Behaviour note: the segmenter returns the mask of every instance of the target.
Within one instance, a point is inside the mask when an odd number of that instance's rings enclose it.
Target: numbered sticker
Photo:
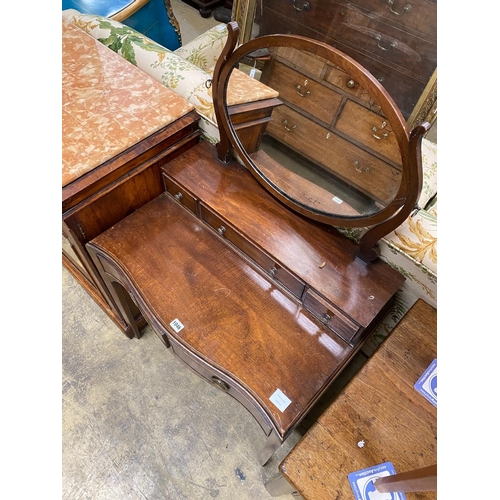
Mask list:
[[[269,398],[272,403],[282,412],[290,405],[291,401],[280,389],[277,389],[270,398]]]
[[[170,325],[174,330],[177,333],[184,328],[184,326],[176,317],[170,324]]]

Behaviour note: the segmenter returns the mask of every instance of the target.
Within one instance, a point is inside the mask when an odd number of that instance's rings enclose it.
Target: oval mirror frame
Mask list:
[[[410,133],[404,118],[392,99],[375,77],[353,59],[334,48],[319,41],[296,35],[268,35],[253,39],[236,48],[239,30],[236,22],[232,21],[228,25],[228,40],[214,70],[213,87],[213,97],[216,116],[220,134],[220,141],[217,146],[219,160],[226,163],[230,160],[231,147],[235,155],[247,168],[264,188],[290,208],[304,216],[335,227],[354,228],[368,228],[359,241],[359,257],[366,262],[373,260],[379,255],[373,248],[377,241],[400,225],[414,209],[422,188],[421,139],[431,126],[426,122],[416,126]],[[400,186],[393,200],[374,214],[347,217],[317,211],[297,201],[292,197],[275,186],[261,171],[244,148],[232,123],[226,101],[228,82],[234,68],[243,57],[256,51],[277,47],[289,47],[305,51],[322,58],[344,71],[369,92],[381,110],[381,114],[388,120],[400,151],[402,172]]]

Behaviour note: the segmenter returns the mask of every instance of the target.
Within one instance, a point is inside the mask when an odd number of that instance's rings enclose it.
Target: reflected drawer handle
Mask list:
[[[376,138],[378,140],[386,139],[388,137],[388,133],[386,132],[384,132],[380,137],[379,132],[376,126],[374,126],[372,127],[373,137]],[[387,122],[385,121],[383,121],[381,127],[381,129],[383,129],[387,126]]]
[[[312,93],[308,90],[304,93],[301,93],[302,88],[300,84],[298,84],[297,86],[296,84],[297,94],[298,92],[299,96],[304,97],[308,96]],[[304,83],[304,87],[307,83],[307,79],[306,82]]]
[[[394,40],[388,45],[384,47],[380,42],[382,41],[382,35],[378,34],[375,37],[376,41],[377,39],[377,44],[380,49],[384,51],[388,51],[392,48],[395,48],[398,44],[399,43],[395,40]]]
[[[296,2],[296,0],[292,0],[292,5],[295,10],[300,12],[304,10],[309,10],[310,6],[309,2],[304,2],[301,7],[297,7]]]
[[[224,392],[228,392],[230,390],[230,386],[228,384],[217,377],[212,375],[211,380],[212,385],[213,385]]]
[[[294,125],[290,128],[288,125],[288,120],[284,119],[283,122],[285,130],[290,131],[291,131],[297,127],[298,126]]]
[[[220,226],[217,230],[217,231],[221,236],[226,232],[226,228],[224,226]]]
[[[366,168],[360,167],[359,161],[355,160],[354,163],[356,171],[360,172],[361,173],[368,172],[371,170],[370,167],[364,167]]]
[[[174,198],[178,201],[180,201],[180,200],[183,196],[181,192],[178,192],[175,196],[174,194]]]
[[[402,15],[405,13],[406,13],[410,12],[411,8],[411,4],[408,4],[404,7],[402,12],[399,12],[393,9],[392,6],[394,5],[395,1],[396,0],[388,0],[388,4],[392,13],[398,16]]]

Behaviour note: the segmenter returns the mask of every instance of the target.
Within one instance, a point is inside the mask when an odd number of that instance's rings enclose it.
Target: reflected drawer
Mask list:
[[[392,133],[391,126],[387,119],[375,113],[352,101],[348,101],[344,107],[338,120],[335,127],[337,130],[358,141],[362,144],[380,153],[397,164],[401,166],[401,156],[398,143],[394,134]]]
[[[278,62],[274,62],[272,69],[272,73],[266,84],[275,89],[279,89],[281,99],[289,102],[327,124],[330,125],[335,117],[342,99],[341,95],[314,81],[303,74]]]
[[[197,213],[197,199],[184,188],[179,186],[178,184],[167,175],[164,173],[162,173],[165,187],[167,192],[175,198],[176,200],[195,214]]]
[[[305,288],[305,284],[274,260],[249,241],[232,227],[220,218],[205,205],[200,204],[200,214],[202,219],[206,222],[222,236],[229,241],[263,269],[270,276],[283,285],[298,298],[301,298]]]
[[[436,40],[437,36],[437,0],[389,0],[382,2],[379,0],[352,0],[352,4],[356,5],[369,10],[372,14],[380,19],[385,19],[391,22],[396,23],[402,27],[420,32],[427,36],[432,40]]]
[[[385,203],[392,201],[399,188],[401,180],[401,171],[392,166],[308,119],[286,106],[274,110],[273,119],[269,124],[267,129],[269,134],[299,153],[323,166],[327,170],[338,178],[357,187],[359,191],[378,201]],[[287,125],[288,131],[284,127],[285,120]]]
[[[359,330],[361,327],[349,319],[339,311],[331,304],[316,293],[310,289],[306,293],[303,305],[326,326],[346,341],[350,342]]]

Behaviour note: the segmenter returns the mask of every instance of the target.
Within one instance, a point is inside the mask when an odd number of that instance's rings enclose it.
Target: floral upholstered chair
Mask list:
[[[212,95],[212,79],[213,69],[227,39],[227,29],[225,24],[217,25],[178,49],[171,51],[126,25],[108,18],[91,14],[82,14],[72,8],[61,13],[65,18],[127,60],[193,104],[200,115],[200,127],[205,139],[213,143],[218,142],[219,137]],[[239,71],[235,71],[228,90],[228,104],[234,105],[278,96],[275,91]]]

